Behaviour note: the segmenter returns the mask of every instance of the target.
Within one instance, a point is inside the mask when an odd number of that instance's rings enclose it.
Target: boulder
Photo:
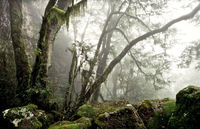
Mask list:
[[[190,86],[187,87],[180,91],[178,93],[176,96],[176,110],[170,118],[169,123],[169,128],[172,129],[199,129],[200,127],[200,87]]]
[[[146,128],[143,123],[136,110],[130,103],[120,101],[122,102],[114,102],[110,104],[104,104],[100,103],[88,105],[84,105],[79,108],[77,115],[83,117],[88,117],[92,119],[94,124],[99,128],[104,129],[130,129],[128,128],[135,129],[146,129]]]
[[[145,100],[141,103],[137,109],[140,116],[144,123],[147,128],[152,129],[160,129],[167,128],[168,124],[168,121],[173,112],[174,112],[175,108],[175,101],[174,99],[164,98],[166,99],[157,100],[159,99],[151,100]]]
[[[3,118],[10,123],[13,127],[13,128],[22,129],[39,129],[47,127],[50,122],[51,124],[51,120],[47,114],[42,110],[38,110],[36,105],[32,104],[30,104],[26,106],[13,108],[7,109],[3,111]]]

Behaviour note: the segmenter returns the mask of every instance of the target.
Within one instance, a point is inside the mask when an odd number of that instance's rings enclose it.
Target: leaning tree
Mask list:
[[[82,88],[79,95],[75,100],[71,106],[68,102],[68,99],[66,99],[66,108],[65,106],[66,111],[72,111],[72,113],[76,111],[81,105],[85,103],[90,99],[92,95],[101,85],[106,80],[108,76],[112,71],[115,66],[122,60],[127,53],[129,53],[131,48],[142,41],[147,39],[148,38],[157,34],[162,33],[168,30],[168,28],[175,24],[175,23],[192,18],[199,10],[200,9],[200,5],[198,5],[198,6],[191,11],[191,12],[176,19],[170,21],[166,24],[153,30],[149,29],[148,32],[140,36],[139,36],[133,40],[128,42],[128,43],[120,53],[120,54],[113,59],[105,68],[100,75],[99,74],[95,80],[91,82],[92,77],[94,80],[93,74],[94,68],[99,60],[99,55],[101,55],[101,48],[103,48],[103,43],[100,39],[99,42],[98,43],[92,59],[88,60],[89,68],[89,69],[83,71],[84,76],[83,77]],[[125,14],[125,12],[117,12],[119,13],[114,13],[109,17],[111,17],[116,14],[116,15],[120,13],[121,14]],[[67,92],[66,94],[67,98],[73,93],[71,92]],[[107,33],[116,29],[117,28],[112,29],[111,27],[111,30],[106,31]],[[74,56],[75,55],[78,53],[76,51],[72,51],[74,52]],[[77,64],[77,60],[76,58],[74,63]],[[103,35],[99,38],[102,39],[103,39]],[[76,66],[77,65],[72,64],[72,66]],[[73,70],[72,73],[75,73]],[[118,29],[117,29],[117,30],[121,31]],[[72,68],[75,69],[74,67]]]

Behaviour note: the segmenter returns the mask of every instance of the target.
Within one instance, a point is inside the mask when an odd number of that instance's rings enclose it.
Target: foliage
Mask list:
[[[179,62],[179,67],[183,68],[187,68],[191,65],[192,61],[195,65],[195,68],[199,70],[200,66],[200,62],[198,61],[200,58],[200,46],[199,41],[197,41],[190,44],[190,45],[186,47],[182,53],[181,57],[180,58],[182,59],[180,63]]]

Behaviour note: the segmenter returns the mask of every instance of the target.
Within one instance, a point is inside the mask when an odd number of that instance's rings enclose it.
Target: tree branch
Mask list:
[[[129,51],[129,53],[131,57],[134,61],[136,64],[136,65],[141,73],[143,73],[146,77],[147,75],[142,69],[139,64],[137,60],[133,55],[131,51]]]
[[[178,22],[192,18],[200,9],[200,4],[189,13],[180,17],[169,22],[162,27],[158,29],[148,32],[131,41],[130,44],[127,45],[117,57],[113,60],[111,62],[106,69],[102,75],[95,81],[91,87],[83,97],[85,98],[80,98],[80,105],[83,102],[87,101],[95,90],[97,88],[106,80],[108,76],[115,66],[115,65],[119,63],[123,57],[127,54],[130,49],[139,42],[146,39],[147,38],[154,35],[158,33],[164,32],[170,27],[174,24]]]

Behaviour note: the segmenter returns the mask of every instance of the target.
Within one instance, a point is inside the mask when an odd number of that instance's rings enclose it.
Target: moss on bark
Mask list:
[[[18,96],[21,100],[21,103],[25,103],[29,100],[27,100],[26,92],[25,91],[29,88],[30,70],[31,72],[30,68],[27,55],[25,49],[25,45],[24,41],[22,37],[22,18],[23,20],[22,11],[22,0],[9,0],[10,10],[10,14],[11,20],[10,18],[11,29],[12,45],[13,43],[14,52],[16,67],[16,75],[18,83],[17,92]]]

